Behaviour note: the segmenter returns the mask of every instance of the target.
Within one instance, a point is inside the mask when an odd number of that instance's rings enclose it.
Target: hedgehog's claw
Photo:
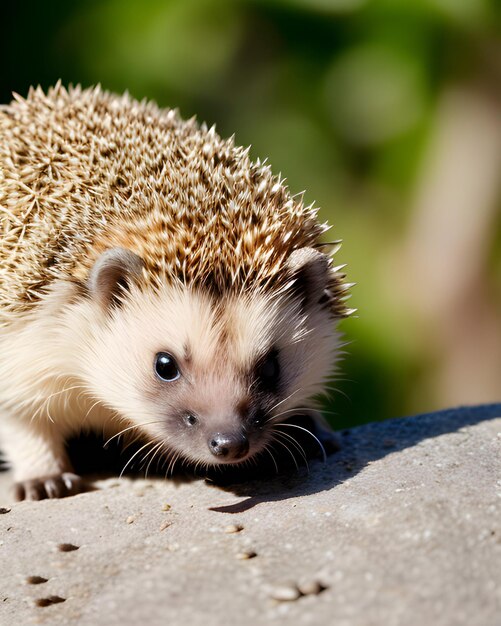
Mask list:
[[[14,495],[17,501],[28,500],[40,500],[50,498],[61,498],[77,494],[88,489],[88,486],[81,477],[73,473],[65,472],[66,473],[44,476],[34,479],[17,482],[14,486]]]

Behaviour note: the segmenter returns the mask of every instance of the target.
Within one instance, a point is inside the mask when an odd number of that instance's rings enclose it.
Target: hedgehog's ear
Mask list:
[[[99,256],[91,270],[87,284],[88,289],[91,295],[98,300],[103,307],[107,308],[111,305],[120,305],[120,296],[129,288],[132,282],[137,282],[141,276],[144,263],[140,257],[127,249],[116,247],[106,251]]]
[[[329,257],[313,248],[303,247],[292,252],[287,261],[287,266],[293,280],[292,288],[302,300],[304,308],[306,308],[325,300],[328,287],[329,277]]]

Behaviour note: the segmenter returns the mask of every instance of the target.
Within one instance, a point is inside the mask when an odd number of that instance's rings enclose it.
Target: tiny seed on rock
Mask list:
[[[171,509],[171,505],[166,503],[164,503],[162,507],[162,511],[169,511]]]
[[[282,602],[293,601],[297,600],[301,595],[301,593],[297,586],[292,584],[290,585],[279,585],[273,588],[270,595],[272,599]]]
[[[51,605],[54,604],[65,602],[65,599],[61,597],[54,595],[44,598],[40,598],[36,600],[35,601],[36,606],[41,607],[46,607]]]
[[[238,533],[244,529],[244,526],[239,524],[233,524],[225,527],[224,532],[228,534],[234,533]]]
[[[257,553],[255,551],[247,550],[249,551],[245,551],[238,553],[237,552],[236,558],[242,560],[248,560],[256,557]]]
[[[318,581],[308,581],[304,583],[297,586],[302,595],[318,595],[327,588]]]
[[[58,550],[62,552],[69,552],[74,551],[79,549],[79,546],[74,545],[69,543],[58,544]]]
[[[162,531],[169,527],[171,524],[172,526],[172,522],[170,521],[165,520],[160,526],[159,530]]]
[[[35,585],[45,583],[49,580],[45,578],[38,576],[30,576],[26,579],[26,583]]]
[[[0,514],[6,514],[10,512],[11,510],[11,508],[5,507],[1,507],[0,510]]]

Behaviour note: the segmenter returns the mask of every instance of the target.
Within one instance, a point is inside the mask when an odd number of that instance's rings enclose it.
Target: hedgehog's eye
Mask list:
[[[161,380],[169,382],[177,380],[180,376],[180,372],[177,364],[174,358],[169,354],[165,352],[156,353],[155,362],[155,371],[157,375]]]
[[[191,414],[187,414],[184,416],[184,420],[187,426],[193,427],[194,426],[198,423],[198,419],[195,415]]]
[[[260,365],[258,369],[258,375],[261,386],[263,387],[265,391],[275,391],[278,385],[280,374],[280,368],[278,356],[278,351],[274,349],[275,350],[270,351],[264,360]]]

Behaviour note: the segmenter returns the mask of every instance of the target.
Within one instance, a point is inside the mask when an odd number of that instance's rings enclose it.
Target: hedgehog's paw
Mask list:
[[[89,485],[79,476],[73,473],[65,472],[65,473],[50,475],[28,480],[18,482],[14,484],[14,493],[15,497],[18,501],[25,500],[40,500],[48,498],[61,498],[73,495],[87,490]]]

